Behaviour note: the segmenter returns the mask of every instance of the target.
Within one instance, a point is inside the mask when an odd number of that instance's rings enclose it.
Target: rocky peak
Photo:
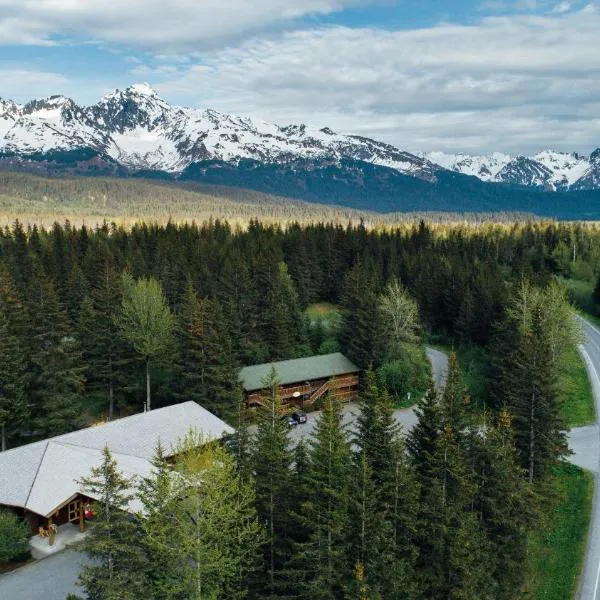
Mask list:
[[[47,98],[33,100],[24,105],[22,112],[23,115],[48,120],[53,120],[62,116],[63,112],[73,111],[77,107],[71,99],[61,95],[53,95]]]
[[[130,86],[124,90],[117,89],[102,98],[100,102],[88,109],[88,114],[92,122],[100,123],[123,134],[127,130],[140,127],[150,130],[164,122],[166,115],[171,109],[170,105],[157,94],[149,85],[144,83]]]
[[[508,163],[497,175],[497,179],[503,182],[518,185],[524,185],[536,187],[545,187],[548,183],[552,176],[552,171],[547,167],[535,160],[524,156],[517,156]]]

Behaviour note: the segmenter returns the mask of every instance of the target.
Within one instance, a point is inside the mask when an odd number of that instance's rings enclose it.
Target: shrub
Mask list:
[[[10,510],[0,510],[0,562],[7,562],[23,558],[27,553],[28,549],[27,544],[29,536],[29,528],[26,522],[21,519]]]
[[[377,371],[379,382],[385,386],[393,397],[397,406],[404,406],[416,403],[421,395],[426,391],[430,380],[430,365],[422,347],[406,343],[402,348],[402,358],[384,363]],[[406,398],[409,391],[411,395],[410,401]]]
[[[332,338],[329,338],[324,340],[321,344],[318,349],[318,354],[321,355],[333,353],[340,351],[340,347],[338,341]]]

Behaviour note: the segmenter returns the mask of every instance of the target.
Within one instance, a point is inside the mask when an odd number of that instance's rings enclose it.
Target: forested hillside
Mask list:
[[[141,221],[162,223],[202,222],[212,219],[226,219],[232,226],[239,225],[246,226],[250,220],[257,218],[266,223],[281,223],[296,222],[303,223],[332,222],[344,225],[363,222],[367,227],[381,224],[390,225],[418,221],[423,218],[433,222],[481,222],[485,220],[508,221],[534,219],[533,215],[520,212],[475,213],[461,212],[438,212],[378,213],[371,210],[359,210],[274,196],[254,190],[190,182],[184,184],[158,180],[134,178],[76,177],[51,178],[0,170],[0,224],[10,225],[17,219],[23,223],[51,226],[57,219],[61,221],[68,219],[74,224],[100,225],[104,220],[126,225]]]
[[[378,598],[491,600],[519,598],[527,579],[528,544],[534,532],[544,529],[553,507],[553,477],[567,452],[564,374],[579,334],[558,276],[594,281],[600,269],[600,230],[591,226],[544,223],[470,226],[411,224],[383,230],[328,224],[269,226],[253,220],[245,230],[224,223],[81,227],[54,225],[50,230],[16,223],[0,232],[0,423],[6,447],[70,430],[95,420],[192,398],[239,428],[229,455],[218,449],[197,457],[189,446],[177,467],[185,487],[173,494],[168,481],[171,467],[157,453],[157,473],[139,491],[150,518],[131,520],[118,515],[129,484],[115,478],[110,455],[94,476],[97,485],[108,486],[114,506],[100,515],[97,532],[113,532],[107,538],[91,536],[88,549],[100,562],[82,574],[87,597],[160,598]],[[365,370],[357,431],[351,435],[341,424],[340,405],[326,398],[313,441],[290,448],[286,423],[272,416],[285,413],[277,394],[276,376],[266,383],[265,407],[251,415],[244,409],[237,380],[239,366],[338,350]],[[472,399],[456,356],[451,356],[447,384],[441,397],[431,388],[417,404],[418,423],[408,435],[398,430],[392,415],[394,404],[418,387],[409,372],[423,363],[422,344],[427,337],[477,349],[486,356],[484,401]],[[324,323],[305,313],[318,301],[339,307],[340,321]],[[188,487],[195,479],[215,485]],[[256,423],[255,434],[248,433],[249,419]]]

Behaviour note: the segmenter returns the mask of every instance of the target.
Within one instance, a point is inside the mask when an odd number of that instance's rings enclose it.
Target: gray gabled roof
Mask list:
[[[285,385],[296,383],[303,383],[309,380],[322,379],[342,374],[359,372],[361,370],[342,354],[338,352],[329,354],[262,364],[250,366],[241,369],[239,377],[245,391],[255,391],[263,388],[265,379],[269,377],[271,371],[274,367],[280,384]]]
[[[43,516],[51,514],[77,493],[84,493],[77,481],[90,473],[91,468],[100,465],[102,452],[105,446],[109,447],[119,467],[128,477],[148,475],[151,471],[150,460],[160,439],[167,456],[173,455],[178,442],[192,429],[201,434],[207,441],[217,439],[234,432],[233,428],[211,413],[194,402],[190,401],[120,419],[22,446],[0,453],[0,504],[24,508]]]

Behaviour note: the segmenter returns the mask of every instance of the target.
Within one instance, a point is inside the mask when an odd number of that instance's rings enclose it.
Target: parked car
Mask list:
[[[287,423],[288,427],[293,427],[298,425],[298,422],[296,421],[292,415],[285,415],[281,418]]]
[[[297,410],[291,415],[297,424],[307,423],[307,416],[305,412],[301,410]]]

